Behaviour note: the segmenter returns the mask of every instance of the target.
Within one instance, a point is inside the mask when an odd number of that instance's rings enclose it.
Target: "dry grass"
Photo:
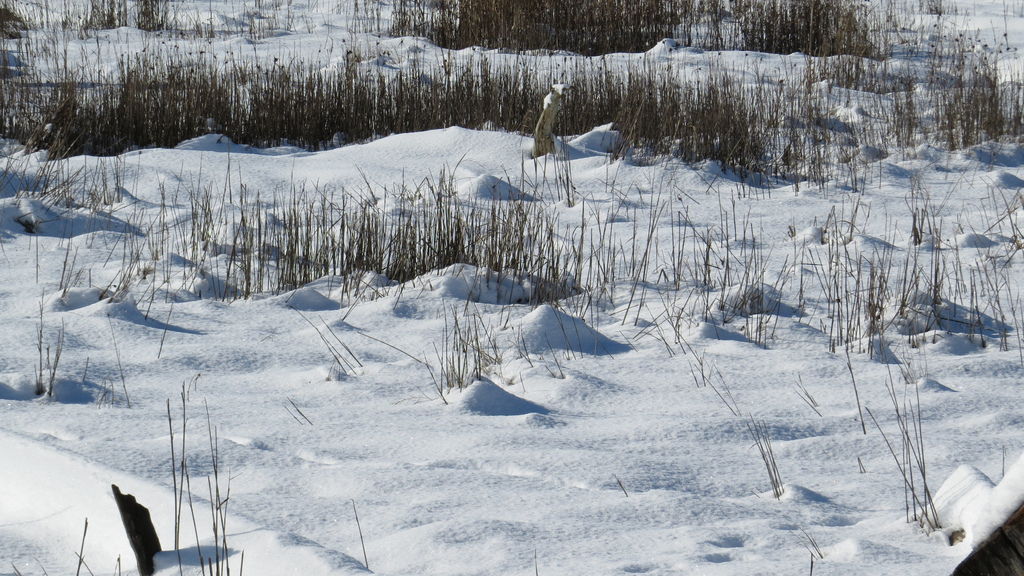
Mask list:
[[[705,21],[719,22],[724,9],[717,0],[603,0],[595,1],[571,0],[555,3],[539,0],[508,2],[501,0],[459,0],[438,3],[427,0],[407,0],[397,3],[391,34],[425,36],[442,46],[459,49],[472,46],[513,50],[565,50],[588,55],[645,50],[662,38],[673,37],[677,26],[684,28],[691,42],[694,30]]]
[[[930,142],[953,148],[1024,134],[1024,90],[1019,83],[999,76],[993,62],[975,54],[970,43],[962,39],[934,43],[921,70],[893,72],[882,58],[890,49],[878,12],[839,0],[787,0],[734,4],[730,19],[714,1],[644,2],[625,11],[617,2],[601,0],[587,10],[543,10],[538,2],[508,4],[484,0],[439,3],[409,0],[396,5],[395,32],[441,34],[435,39],[456,47],[469,43],[525,49],[540,47],[598,53],[613,49],[644,50],[664,34],[698,45],[804,53],[828,58],[809,58],[804,77],[750,82],[716,69],[699,79],[684,81],[670,65],[647,62],[614,68],[604,59],[573,58],[557,55],[495,64],[484,58],[447,58],[441,65],[403,66],[396,70],[364,66],[364,56],[351,52],[337,68],[325,72],[320,64],[285,59],[266,62],[159,51],[124,58],[113,73],[70,71],[64,66],[45,76],[31,70],[0,83],[0,134],[26,143],[29,149],[48,149],[51,159],[81,153],[108,155],[138,147],[170,146],[211,131],[222,132],[237,142],[265,146],[284,143],[317,150],[389,134],[453,126],[527,132],[536,120],[542,96],[555,81],[573,86],[555,130],[560,134],[578,134],[613,121],[624,137],[622,153],[638,163],[671,156],[691,162],[714,160],[741,175],[764,174],[820,183],[843,173],[856,181],[861,146],[884,152]],[[112,26],[131,21],[149,29],[177,25],[165,0],[152,0],[128,7],[123,0],[93,0],[84,21],[93,26]],[[870,112],[871,122],[848,124],[835,121],[836,87],[852,91]],[[471,29],[479,38],[456,41]],[[543,22],[540,28],[522,22]]]
[[[498,0],[456,0],[438,3],[427,0],[406,0],[398,3],[390,32],[395,35],[425,36],[441,46],[458,49],[473,46],[519,51],[528,50],[569,51],[586,55],[644,51],[663,38],[681,38],[683,45],[714,49],[743,49],[787,54],[798,51],[817,56],[844,54],[872,57],[885,56],[888,46],[883,34],[884,20],[874,8],[848,0],[774,0],[767,2],[704,0],[601,0],[595,1],[567,0],[554,4],[540,0],[509,2]]]
[[[267,208],[257,196],[237,195],[230,199],[216,196],[208,189],[192,193],[193,215],[186,242],[191,260],[208,269],[217,264],[223,281],[219,290],[206,295],[228,299],[245,298],[262,292],[292,290],[324,276],[359,279],[364,272],[375,272],[400,283],[455,264],[469,264],[494,273],[496,282],[505,276],[531,284],[530,301],[539,302],[557,301],[573,292],[572,271],[577,269],[579,256],[561,239],[556,221],[543,210],[541,203],[510,201],[466,206],[459,201],[452,177],[442,174],[437,180],[429,179],[416,188],[400,190],[393,204],[378,204],[371,200],[359,200],[346,191],[293,190],[286,203]],[[364,196],[377,197],[371,190]]]
[[[16,5],[10,0],[0,0],[0,38],[14,39],[19,38],[21,33],[28,27],[23,17],[15,8]]]
[[[260,145],[290,144],[317,149],[392,133],[418,131],[455,125],[525,131],[535,120],[540,99],[552,79],[526,63],[494,71],[485,60],[469,60],[441,70],[412,70],[395,74],[362,70],[354,63],[329,75],[303,63],[276,63],[267,67],[243,63],[224,67],[205,60],[148,57],[125,60],[114,78],[67,78],[45,85],[28,78],[16,78],[0,87],[0,112],[6,120],[4,134],[26,142],[30,149],[49,149],[52,158],[81,153],[113,154],[139,146],[171,146],[216,127],[236,141]],[[732,168],[746,172],[772,172],[771,139],[779,124],[775,111],[785,96],[776,88],[744,88],[722,74],[701,82],[686,85],[654,68],[631,69],[618,83],[602,62],[583,63],[567,73],[574,89],[558,127],[561,133],[581,133],[612,120],[621,127],[628,144],[654,154],[672,154],[689,161],[715,159]]]
[[[887,57],[889,50],[884,34],[892,24],[883,21],[880,14],[864,3],[847,0],[738,0],[731,3],[742,33],[744,50],[784,54],[797,52],[820,57],[843,55],[871,58]]]

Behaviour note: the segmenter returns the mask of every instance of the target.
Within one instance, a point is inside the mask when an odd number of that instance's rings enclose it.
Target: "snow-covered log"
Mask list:
[[[955,570],[953,576],[1012,576],[1024,574],[1024,504],[1022,504],[1011,517],[1004,522],[991,536],[977,547]]]

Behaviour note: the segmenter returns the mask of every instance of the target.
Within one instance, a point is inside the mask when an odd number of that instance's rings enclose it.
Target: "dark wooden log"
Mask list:
[[[1022,505],[1001,527],[979,546],[955,569],[953,576],[1024,576],[1024,505]]]
[[[138,503],[133,495],[122,493],[117,485],[112,485],[112,489],[128,539],[135,555],[140,576],[152,576],[154,572],[154,556],[161,551],[161,546],[153,524],[149,510],[144,506]]]

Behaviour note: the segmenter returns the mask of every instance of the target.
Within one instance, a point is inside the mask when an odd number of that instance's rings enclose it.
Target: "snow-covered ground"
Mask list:
[[[9,142],[0,192],[0,563],[0,575],[72,573],[81,557],[94,574],[136,572],[110,489],[114,483],[150,508],[164,549],[173,549],[183,446],[191,489],[184,492],[179,549],[158,557],[160,574],[200,573],[200,559],[214,556],[209,498],[215,470],[226,505],[228,562],[235,573],[324,575],[370,572],[393,575],[598,574],[945,574],[964,558],[1005,508],[1020,504],[1024,479],[1024,365],[1020,210],[1024,181],[1024,147],[1004,141],[951,152],[927,145],[866,158],[854,184],[838,175],[825,184],[747,183],[714,163],[638,162],[610,155],[608,126],[564,138],[561,158],[530,159],[530,136],[457,127],[381,138],[325,151],[250,148],[213,133],[167,149],[138,149],[115,158],[75,157],[47,165],[45,152],[26,154]],[[522,205],[553,222],[562,243],[583,251],[583,274],[558,302],[527,304],[535,280],[457,264],[402,283],[369,273],[353,278],[326,276],[300,289],[239,299],[216,297],[238,281],[228,246],[241,228],[241,195],[271,213],[300,190],[338,202],[346,196],[380,204],[437,202],[423,182],[452,192],[456,206]],[[298,1],[278,8],[277,29],[254,39],[242,33],[199,42],[208,49],[261,58],[299,54],[329,66],[345,60],[343,45],[358,44],[366,55],[388,53],[388,66],[441,57],[441,50],[421,40],[375,38],[353,23],[350,11]],[[952,20],[970,32],[994,37],[1001,71],[1021,70],[1024,18],[1019,6],[969,1]],[[116,66],[118,55],[161,43],[146,33],[124,28],[66,40],[72,65]],[[660,50],[619,59],[676,59],[682,74],[707,65],[747,67],[749,54]],[[23,193],[46,168],[71,180],[72,207]],[[196,15],[225,30],[243,30],[248,5],[226,2],[202,4]],[[219,244],[197,248],[190,240],[195,207],[208,199]],[[443,385],[454,359],[481,363],[481,377],[460,390]],[[757,55],[761,73],[796,73],[804,57]],[[870,332],[862,302],[877,295],[881,332]],[[100,181],[109,195],[106,203],[84,201]],[[36,382],[51,383],[52,395],[36,396]],[[859,109],[836,107],[850,122]]]

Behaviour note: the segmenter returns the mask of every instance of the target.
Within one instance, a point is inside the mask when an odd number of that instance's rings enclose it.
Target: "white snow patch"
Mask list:
[[[956,245],[961,248],[968,248],[983,249],[990,248],[997,245],[997,242],[983,234],[975,233],[964,233],[956,236],[955,239]]]
[[[598,355],[624,352],[628,347],[607,337],[588,325],[581,319],[569,315],[549,305],[545,304],[538,307],[523,318],[520,327],[520,338],[529,351],[535,353],[544,353],[550,350],[563,350],[572,352]]]
[[[970,539],[972,546],[984,541],[1010,517],[1024,502],[1024,452],[1007,471],[1005,475],[991,491],[984,503],[976,512],[976,516],[970,531]]]
[[[646,56],[658,58],[667,58],[671,56],[673,52],[677,50],[678,44],[673,38],[665,38],[660,41],[651,48],[645,53]]]
[[[622,137],[620,132],[614,129],[613,124],[609,123],[595,128],[586,133],[571,139],[568,143],[571,147],[580,150],[600,154],[606,154],[611,153],[618,149],[622,143]]]
[[[927,378],[921,378],[916,381],[916,384],[919,390],[926,392],[934,392],[941,393],[956,392],[956,390],[942,384],[935,379],[925,377]]]
[[[965,530],[965,539],[969,546],[976,542],[975,528],[982,510],[991,495],[994,485],[988,476],[973,466],[961,465],[945,480],[934,496],[934,503],[940,523],[947,534],[960,530]]]
[[[301,311],[322,311],[335,310],[341,307],[339,303],[325,296],[315,289],[309,287],[305,287],[293,291],[281,297],[280,298],[286,306]]]
[[[456,400],[453,404],[460,410],[478,415],[495,416],[518,416],[530,414],[546,415],[549,410],[538,404],[519,397],[489,380],[482,379],[476,381],[459,393]]]
[[[543,108],[547,108],[555,104],[556,102],[554,95],[560,96],[564,96],[566,91],[571,87],[567,84],[561,83],[556,83],[551,86],[551,92],[545,96]]]
[[[466,300],[479,303],[496,304],[528,303],[533,291],[533,282],[529,277],[519,274],[500,273],[464,264],[456,264],[444,269],[430,273],[414,280],[412,284],[426,285],[440,297],[447,300]]]
[[[95,287],[72,287],[57,295],[50,300],[50,310],[74,310],[84,308],[98,303],[103,297],[103,291]]]
[[[762,283],[737,285],[726,288],[721,294],[719,303],[721,308],[729,313],[746,316],[778,311],[781,304],[779,291],[772,286]]]
[[[35,398],[35,380],[25,374],[10,372],[8,373],[0,373],[0,400],[29,400]]]
[[[458,185],[458,191],[460,198],[471,200],[492,200],[505,201],[522,200],[530,201],[534,199],[529,195],[524,193],[506,180],[490,175],[484,174],[472,178]]]

